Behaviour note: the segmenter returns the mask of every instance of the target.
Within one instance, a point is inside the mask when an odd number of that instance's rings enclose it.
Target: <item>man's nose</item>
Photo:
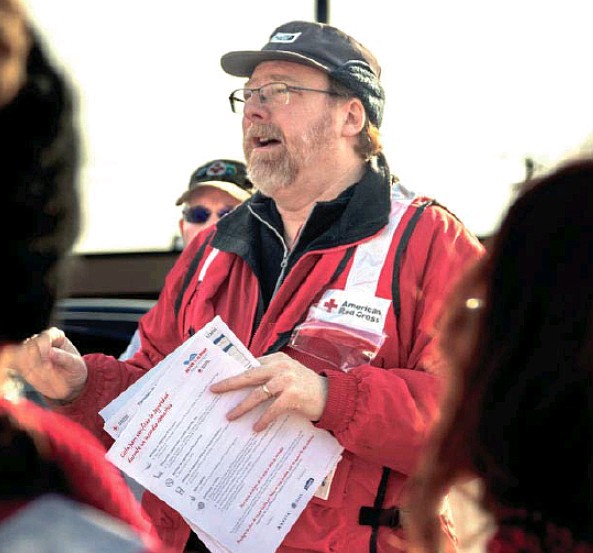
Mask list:
[[[255,93],[245,102],[244,109],[244,118],[251,120],[255,119],[259,120],[264,119],[269,116],[269,111],[266,105],[262,103],[259,94]]]

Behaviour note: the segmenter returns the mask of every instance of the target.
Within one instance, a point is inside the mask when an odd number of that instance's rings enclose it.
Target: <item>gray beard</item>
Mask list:
[[[273,197],[276,192],[289,187],[296,181],[301,168],[309,163],[311,154],[322,148],[326,148],[329,142],[330,132],[330,123],[325,115],[317,121],[302,135],[297,138],[289,149],[284,141],[281,150],[268,155],[260,153],[253,157],[249,154],[246,140],[244,144],[244,152],[247,163],[249,177],[257,189],[267,196]],[[279,132],[276,128],[272,127],[275,133],[271,136],[278,136]]]
[[[282,189],[288,188],[296,179],[298,172],[298,167],[293,157],[284,150],[280,155],[266,157],[258,155],[248,160],[247,166],[250,179],[258,189],[266,196],[274,196],[274,193]]]

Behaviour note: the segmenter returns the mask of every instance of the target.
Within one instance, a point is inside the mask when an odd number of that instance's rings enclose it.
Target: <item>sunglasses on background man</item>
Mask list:
[[[207,222],[210,218],[213,212],[207,207],[200,205],[196,205],[191,207],[187,207],[183,209],[182,214],[184,220],[189,223],[196,224],[202,224]],[[219,210],[215,213],[219,220],[231,211],[234,207],[228,206]]]

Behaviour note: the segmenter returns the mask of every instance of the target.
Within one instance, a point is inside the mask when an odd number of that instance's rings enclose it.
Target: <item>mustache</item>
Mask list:
[[[278,140],[283,140],[283,134],[281,130],[276,126],[272,124],[252,124],[247,130],[245,137],[247,139],[260,138],[264,138]]]

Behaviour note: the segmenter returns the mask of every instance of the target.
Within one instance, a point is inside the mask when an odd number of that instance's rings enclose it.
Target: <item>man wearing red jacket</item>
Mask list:
[[[245,155],[250,178],[259,191],[211,229],[200,233],[182,253],[169,275],[157,305],[141,320],[142,350],[126,363],[98,353],[81,357],[61,331],[51,328],[33,341],[52,372],[53,379],[42,381],[30,373],[29,380],[65,414],[82,423],[109,445],[97,411],[218,314],[259,359],[262,366],[212,386],[215,394],[248,387],[252,392],[227,415],[234,420],[264,401],[269,405],[253,429],[260,432],[277,417],[291,411],[333,434],[345,450],[335,472],[328,477],[325,493],[311,500],[278,549],[284,553],[308,552],[393,551],[393,534],[405,549],[402,515],[405,509],[405,481],[414,470],[428,431],[436,415],[441,388],[438,359],[433,349],[434,321],[451,285],[467,264],[484,251],[478,240],[445,208],[404,188],[391,173],[378,138],[384,103],[379,64],[366,47],[332,26],[296,20],[278,27],[262,50],[227,53],[220,61],[225,72],[248,80],[230,95],[231,109],[242,116]],[[164,540],[182,552],[191,532],[182,517],[148,492],[142,502]]]

